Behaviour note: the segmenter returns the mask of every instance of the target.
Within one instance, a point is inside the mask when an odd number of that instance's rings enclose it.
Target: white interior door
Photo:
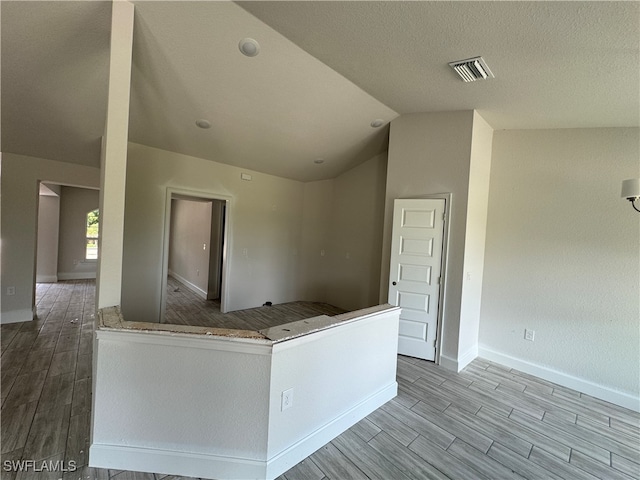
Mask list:
[[[440,276],[441,278],[445,203],[445,199],[395,199],[394,206],[392,244],[388,303],[401,307],[398,353],[429,360],[435,360],[437,323],[439,306]]]

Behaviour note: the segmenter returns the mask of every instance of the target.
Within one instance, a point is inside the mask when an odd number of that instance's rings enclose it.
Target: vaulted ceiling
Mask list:
[[[330,178],[386,149],[389,122],[399,115],[418,112],[476,109],[496,129],[560,128],[638,126],[640,114],[640,4],[636,2],[481,2],[381,2],[339,1],[231,2],[145,1],[133,1],[136,7],[129,137],[134,142],[303,181]],[[2,2],[1,7],[1,117],[2,151],[97,166],[106,110],[111,12],[111,2]],[[448,66],[448,62],[482,54],[497,78],[464,84]],[[241,55],[237,43],[247,36],[260,42],[260,55],[251,58]],[[194,125],[197,119],[208,119],[212,128],[202,130]],[[380,118],[386,125],[376,129],[369,123]]]

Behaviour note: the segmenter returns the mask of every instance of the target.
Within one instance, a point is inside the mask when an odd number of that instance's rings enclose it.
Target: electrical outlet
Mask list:
[[[535,331],[527,329],[525,329],[524,339],[528,341],[532,341],[533,343],[535,336]]]
[[[15,286],[10,286],[8,287],[7,288],[7,293],[5,293],[9,296],[15,295]]]
[[[288,409],[292,407],[293,403],[293,392],[294,392],[293,388],[292,388],[282,392],[281,397],[281,411],[287,410]]]

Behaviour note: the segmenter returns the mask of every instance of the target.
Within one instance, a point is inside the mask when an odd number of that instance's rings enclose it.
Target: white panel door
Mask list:
[[[429,360],[435,360],[435,346],[437,326],[444,226],[445,199],[395,199],[394,206],[392,244],[388,303],[401,307],[398,353]]]

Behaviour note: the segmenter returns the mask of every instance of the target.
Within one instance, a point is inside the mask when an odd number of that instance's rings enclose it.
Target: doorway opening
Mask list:
[[[34,261],[35,268],[34,283],[55,283],[59,280],[74,280],[95,279],[98,253],[97,248],[99,221],[99,190],[88,187],[58,184],[39,180],[36,214],[36,247]]]
[[[226,261],[228,238],[229,199],[204,193],[176,191],[169,190],[167,200],[164,257],[162,277],[161,323],[175,323],[171,320],[176,305],[195,295],[199,300],[206,301],[209,308],[219,308],[220,313],[226,313],[226,280],[227,274]],[[179,295],[185,290],[192,294],[190,297]]]

